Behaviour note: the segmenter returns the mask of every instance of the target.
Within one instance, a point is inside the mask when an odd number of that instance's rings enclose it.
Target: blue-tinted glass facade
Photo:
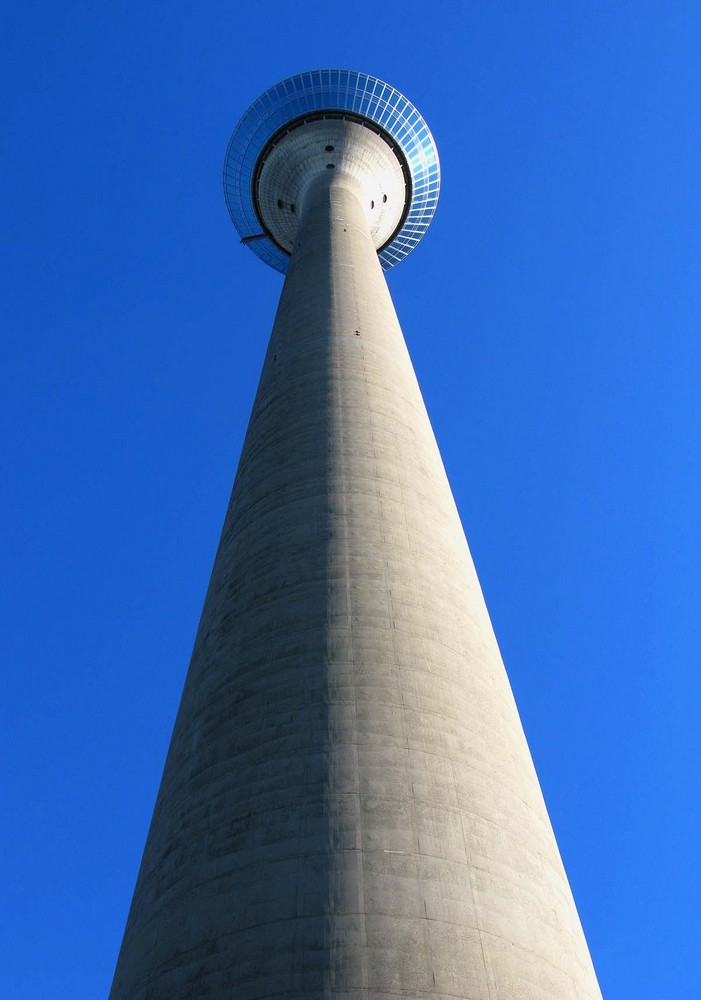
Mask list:
[[[405,97],[391,86],[369,75],[347,70],[325,69],[301,73],[278,83],[258,98],[243,115],[230,140],[224,163],[224,189],[229,213],[242,239],[258,235],[261,231],[253,203],[252,181],[258,157],[270,139],[290,120],[315,111],[347,111],[366,117],[384,129],[401,147],[411,173],[412,195],[408,213],[401,231],[379,255],[383,269],[387,270],[410,253],[426,232],[435,211],[440,187],[440,166],[437,152],[431,133],[421,115]],[[272,267],[284,274],[290,258],[266,237],[247,242],[251,250]]]

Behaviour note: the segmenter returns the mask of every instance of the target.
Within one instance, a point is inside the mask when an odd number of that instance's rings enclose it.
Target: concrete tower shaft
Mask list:
[[[384,278],[357,183],[329,170],[308,191],[221,538],[111,992],[111,1000],[230,1000],[429,1000],[600,1000],[601,996],[458,515]]]

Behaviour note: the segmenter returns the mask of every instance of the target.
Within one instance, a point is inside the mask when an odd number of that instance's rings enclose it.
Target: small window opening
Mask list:
[[[374,209],[374,200],[371,200],[371,210]]]
[[[326,152],[330,152],[334,151],[334,148],[336,148],[332,145],[327,145],[325,146],[325,150]]]
[[[334,169],[335,165],[336,164],[331,163],[327,163],[326,168],[329,169]]]
[[[291,204],[290,205],[290,211],[294,213],[295,211],[295,204],[293,203]]]
[[[383,196],[383,203],[386,203],[387,201],[387,196],[385,193]]]
[[[283,203],[282,199],[277,198],[277,206],[278,208],[282,208],[283,207]]]

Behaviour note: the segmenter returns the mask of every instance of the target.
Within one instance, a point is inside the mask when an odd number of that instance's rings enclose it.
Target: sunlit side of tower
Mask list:
[[[412,250],[430,224],[438,196],[439,166],[433,139],[422,117],[398,91],[365,74],[329,70],[302,74],[278,84],[255,102],[234,131],[224,168],[228,209],[245,243],[286,278],[220,542],[115,974],[111,1000],[296,1000],[408,1000],[600,1000],[601,995],[473,565],[383,273]]]

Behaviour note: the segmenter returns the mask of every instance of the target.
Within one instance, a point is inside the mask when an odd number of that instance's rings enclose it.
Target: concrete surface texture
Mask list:
[[[111,996],[112,1000],[182,1000],[201,997],[240,1000],[461,998],[465,1000],[593,1000],[601,996],[516,709],[434,437],[370,234],[362,192],[348,177],[330,172],[310,186],[236,477],[132,904]]]

